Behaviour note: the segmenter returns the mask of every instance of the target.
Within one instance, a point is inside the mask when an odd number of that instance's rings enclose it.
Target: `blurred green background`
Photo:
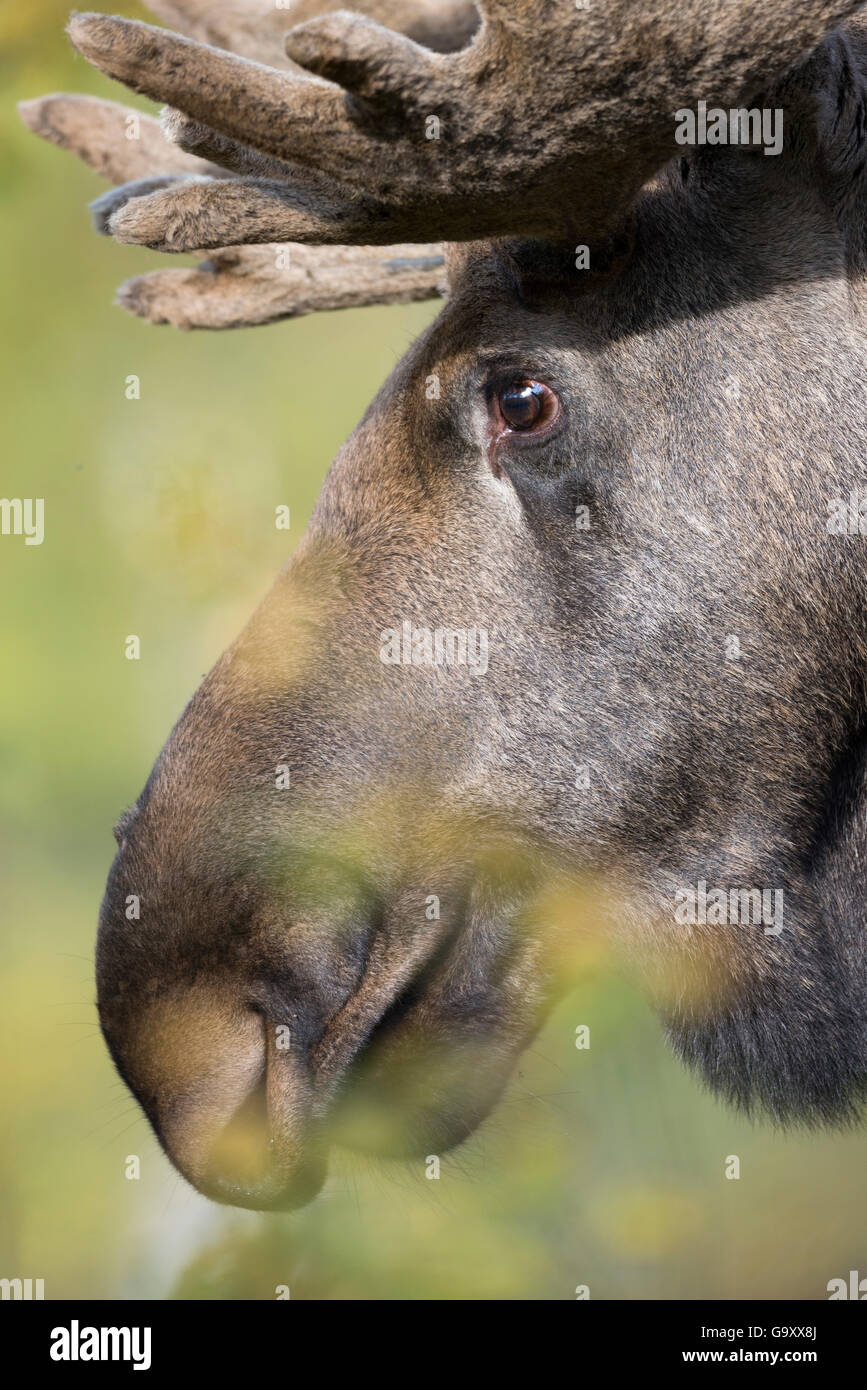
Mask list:
[[[264,592],[286,557],[288,537],[273,526],[275,505],[289,503],[296,544],[330,459],[391,367],[436,310],[428,305],[357,311],[222,335],[185,334],[146,325],[111,306],[115,286],[160,258],[95,237],[85,206],[105,185],[74,159],[30,136],[17,121],[14,101],[58,90],[83,90],[129,100],[72,53],[62,32],[68,6],[58,0],[7,0],[0,12],[3,94],[0,113],[4,430],[2,496],[46,498],[46,540],[40,547],[0,537],[3,604],[0,703],[0,879],[2,883],[0,1277],[44,1278],[47,1298],[270,1298],[285,1284],[295,1299],[572,1299],[579,1284],[594,1298],[825,1298],[828,1279],[867,1268],[867,1134],[784,1134],[738,1119],[703,1093],[666,1050],[658,1023],[639,995],[600,960],[546,1029],[493,1119],[429,1181],[423,1163],[387,1164],[341,1156],[323,1196],[302,1213],[276,1218],[218,1208],[193,1192],[172,1170],[110,1064],[96,1026],[91,958],[97,911],[113,848],[111,824],[138,792],[181,706]],[[140,635],[142,660],[124,659],[124,638]],[[127,401],[123,384],[130,373],[141,379],[141,400]],[[578,1024],[591,1027],[590,1050],[573,1045]],[[125,1159],[140,1155],[141,1179],[125,1178]],[[724,1176],[729,1154],[741,1158],[740,1180]]]

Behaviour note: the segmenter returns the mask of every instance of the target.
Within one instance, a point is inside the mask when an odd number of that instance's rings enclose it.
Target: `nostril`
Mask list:
[[[215,1200],[258,1210],[288,1210],[305,1205],[316,1196],[325,1178],[325,1160],[308,1131],[302,1144],[298,1136],[287,1131],[285,1114],[281,1119],[281,1104],[277,1103],[273,1113],[268,1101],[268,1075],[266,1070],[211,1145],[202,1189]]]
[[[281,1048],[267,1009],[249,999],[228,1009],[223,1002],[186,993],[182,1009],[174,999],[156,1012],[152,1034],[160,1039],[160,1049],[150,1054],[151,1072],[157,1075],[150,1112],[167,1153],[197,1189],[216,1201],[256,1209],[288,1209],[314,1196],[326,1173],[313,1112],[312,1083],[304,1047]]]
[[[266,1078],[264,1071],[257,1083],[235,1111],[214,1142],[209,1157],[209,1177],[222,1186],[245,1188],[258,1184],[267,1176],[269,1164],[270,1137],[267,1097]]]

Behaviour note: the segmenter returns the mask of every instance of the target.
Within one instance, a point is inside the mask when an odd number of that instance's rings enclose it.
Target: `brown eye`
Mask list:
[[[509,429],[520,432],[528,432],[548,424],[558,414],[559,402],[551,389],[540,382],[517,380],[498,392],[496,398],[498,412],[503,422]]]

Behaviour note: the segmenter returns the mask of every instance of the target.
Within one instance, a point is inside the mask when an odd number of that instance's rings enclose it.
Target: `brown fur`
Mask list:
[[[373,243],[449,239],[449,297],[442,314],[397,368],[332,466],[304,542],[257,613],[190,702],[123,825],[102,911],[97,963],[102,1026],[115,1059],[179,1169],[216,1199],[265,1208],[306,1201],[321,1181],[331,1134],[363,1147],[424,1154],[461,1141],[488,1112],[566,978],[576,937],[601,924],[632,953],[682,1055],[734,1103],[809,1122],[851,1121],[865,1095],[867,711],[864,537],[828,531],[828,503],[860,483],[866,431],[864,319],[867,30],[858,22],[828,33],[858,7],[840,4],[565,6],[486,0],[483,27],[470,46],[439,56],[363,19],[331,14],[290,34],[291,58],[346,89],[259,67],[135,23],[89,16],[72,21],[73,40],[99,67],[182,112],[168,124],[190,147],[227,160],[230,176],[108,196],[109,229],[123,238],[180,250],[279,239]],[[673,161],[673,110],[699,100],[784,107],[786,146],[778,159],[740,148],[705,148]],[[672,909],[679,885],[780,887],[787,917],[779,936],[743,925],[678,927]],[[405,620],[429,627],[487,629],[489,669],[383,666],[379,636]],[[256,266],[245,249],[220,253],[212,293],[197,272],[173,272],[178,305],[140,313],[216,326],[233,256],[249,276],[225,322],[257,321]],[[545,381],[563,403],[559,426],[543,441],[497,434],[491,401],[514,378]],[[73,109],[54,108],[62,143],[84,149]],[[440,112],[446,136],[432,151],[418,131],[425,114]],[[575,270],[574,243],[591,243],[591,275]],[[588,882],[597,924],[574,908]],[[128,895],[141,896],[142,922],[125,920]],[[201,7],[176,3],[200,34]],[[274,784],[281,765],[292,768],[291,791]]]

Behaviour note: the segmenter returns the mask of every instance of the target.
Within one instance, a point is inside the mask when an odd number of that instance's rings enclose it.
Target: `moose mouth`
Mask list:
[[[376,940],[353,994],[317,1026],[305,1028],[304,1013],[316,1014],[315,988],[283,988],[260,1002],[227,1002],[226,987],[197,982],[168,989],[123,982],[100,990],[100,1014],[104,1033],[118,1069],[145,1110],[168,1157],[199,1192],[218,1203],[260,1210],[292,1210],[308,1204],[324,1186],[331,1147],[380,1157],[410,1160],[444,1153],[469,1137],[498,1101],[515,1056],[527,1039],[498,1026],[497,981],[505,970],[495,951],[477,961],[476,984],[467,991],[465,953],[481,919],[464,900],[459,911],[424,941],[416,939],[414,969],[406,969],[406,941]],[[484,928],[490,937],[506,931],[486,917]],[[98,961],[106,975],[106,948]],[[292,1034],[289,1045],[282,1047],[283,1033]]]
[[[285,1131],[284,1112],[296,1108],[297,1098],[289,1089],[275,1102],[266,1067],[211,1146],[205,1168],[189,1176],[201,1193],[220,1203],[260,1210],[293,1210],[308,1204],[319,1194],[327,1178],[329,1150],[333,1147],[378,1157],[411,1160],[445,1152],[469,1138],[496,1103],[506,1078],[495,1084],[479,1047],[438,1046],[422,1038],[413,1016],[425,1007],[417,987],[411,987],[388,1008],[336,1083],[329,1083],[314,1097],[302,1133]]]

